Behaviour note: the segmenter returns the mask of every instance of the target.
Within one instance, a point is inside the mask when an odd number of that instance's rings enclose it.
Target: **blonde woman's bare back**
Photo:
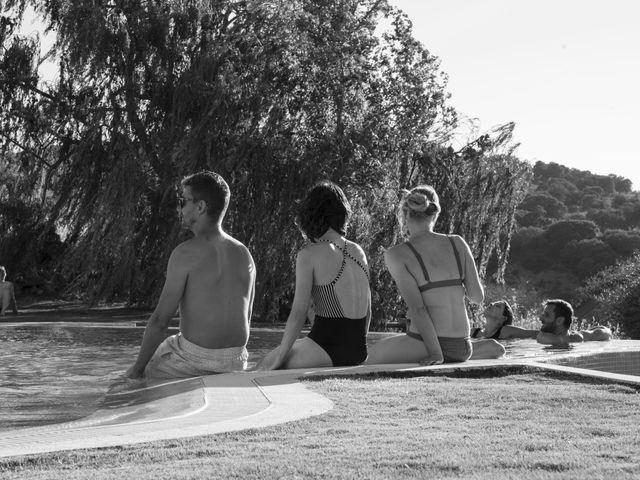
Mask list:
[[[461,237],[429,232],[393,248],[398,250],[407,269],[414,279],[422,296],[423,302],[431,317],[439,337],[463,337],[469,334],[469,322],[465,305],[465,294],[473,300],[482,297],[482,291],[473,259],[468,246]],[[410,331],[418,332],[415,328],[410,327]]]

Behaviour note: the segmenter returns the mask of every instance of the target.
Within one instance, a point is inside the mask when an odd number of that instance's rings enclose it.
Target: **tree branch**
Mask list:
[[[15,145],[23,150],[33,156],[48,167],[52,169],[52,165],[40,155],[23,145],[17,141],[11,138],[2,132],[0,130],[0,135],[6,139],[11,143]]]

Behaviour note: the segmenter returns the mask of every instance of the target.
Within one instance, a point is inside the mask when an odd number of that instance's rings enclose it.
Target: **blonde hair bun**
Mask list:
[[[412,211],[421,213],[426,212],[429,207],[431,202],[429,200],[426,195],[418,192],[412,192],[406,197],[405,202],[405,206]]]

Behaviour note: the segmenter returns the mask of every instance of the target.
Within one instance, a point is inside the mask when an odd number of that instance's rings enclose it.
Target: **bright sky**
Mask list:
[[[442,70],[449,75],[450,104],[467,117],[479,119],[481,132],[513,120],[516,124],[514,139],[521,144],[516,153],[521,159],[557,163],[598,174],[616,174],[632,180],[635,190],[640,190],[640,155],[635,143],[640,135],[640,1],[634,0],[389,0],[408,14],[413,23],[415,36],[433,54],[440,58]]]

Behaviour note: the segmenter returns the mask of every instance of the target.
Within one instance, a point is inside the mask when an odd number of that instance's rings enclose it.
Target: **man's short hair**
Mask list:
[[[503,300],[493,302],[493,305],[499,305],[503,310],[502,314],[505,319],[503,325],[513,325],[513,311],[509,303]]]
[[[324,179],[312,186],[305,197],[301,202],[296,217],[296,224],[306,237],[312,242],[323,235],[330,227],[341,235],[346,235],[346,229],[351,212],[351,207],[342,189],[334,183]]]
[[[184,187],[189,187],[194,198],[194,202],[203,201],[207,204],[207,215],[215,222],[221,221],[225,214],[229,203],[230,195],[230,190],[228,185],[224,179],[217,173],[210,171],[203,171],[191,175],[184,178],[181,183]]]
[[[549,299],[544,302],[543,306],[545,307],[549,305],[553,306],[554,308],[555,317],[564,317],[564,325],[568,332],[571,325],[572,320],[573,316],[573,309],[570,303],[564,300],[560,299]]]

